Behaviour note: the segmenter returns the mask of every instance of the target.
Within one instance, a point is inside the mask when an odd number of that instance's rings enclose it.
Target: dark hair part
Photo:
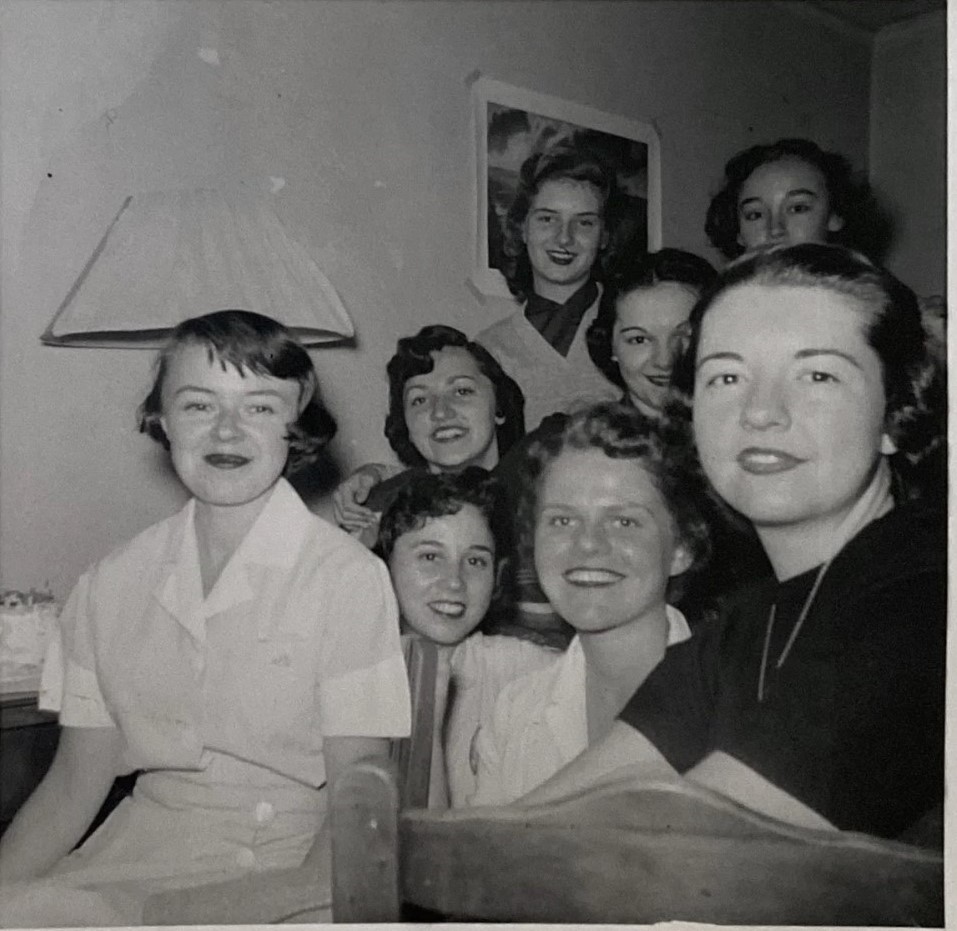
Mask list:
[[[624,390],[626,386],[618,365],[613,359],[612,343],[618,301],[634,291],[666,282],[680,284],[699,294],[713,282],[717,273],[706,260],[692,253],[672,248],[664,248],[659,251],[636,257],[617,266],[608,277],[597,314],[586,334],[587,348],[592,361],[608,380]]]
[[[753,172],[762,165],[790,158],[797,158],[818,169],[823,176],[828,194],[830,211],[845,221],[845,227],[833,236],[833,242],[842,243],[849,242],[849,224],[858,210],[868,199],[868,186],[863,180],[856,177],[847,158],[836,152],[822,150],[815,142],[803,138],[782,138],[773,143],[755,145],[736,154],[725,165],[722,187],[710,202],[705,221],[705,231],[712,244],[729,260],[742,254],[746,250],[738,241],[740,229],[739,224],[738,203],[742,187]]]
[[[697,460],[686,418],[649,418],[630,405],[607,402],[571,414],[561,430],[554,430],[529,444],[521,470],[517,513],[518,541],[526,554],[533,554],[539,495],[546,470],[566,449],[582,450],[597,449],[610,458],[634,460],[636,467],[645,469],[664,498],[673,520],[677,538],[689,551],[692,565],[686,573],[673,577],[669,584],[669,601],[679,600],[687,579],[704,568],[710,556],[710,537],[706,514],[707,485]]]
[[[511,521],[500,486],[494,476],[481,467],[470,466],[458,473],[442,473],[416,472],[400,490],[380,520],[377,541],[373,551],[388,563],[399,538],[408,532],[422,528],[428,520],[456,514],[466,505],[473,505],[482,515],[490,529],[495,545],[496,583],[490,607],[478,629],[487,632],[488,624],[505,610],[502,603],[506,597],[504,564],[512,551]]]
[[[916,295],[904,284],[860,253],[838,245],[807,243],[777,246],[747,254],[728,266],[692,309],[689,342],[676,366],[672,381],[687,403],[692,401],[696,357],[703,319],[718,297],[738,285],[751,283],[774,286],[822,288],[855,300],[861,306],[865,339],[879,357],[886,400],[885,429],[899,449],[890,459],[896,479],[895,494],[899,499],[914,496],[919,490],[913,485],[913,469],[946,441],[946,393],[943,371],[931,361]]]
[[[592,278],[603,280],[606,269],[614,263],[619,244],[617,234],[623,208],[614,169],[597,153],[586,147],[562,143],[534,153],[525,160],[520,169],[517,191],[505,217],[504,226],[502,273],[512,294],[524,301],[533,293],[533,274],[524,239],[524,225],[534,197],[545,182],[567,180],[591,185],[598,191],[607,246],[600,253],[592,270]]]
[[[271,318],[249,311],[230,309],[215,312],[185,320],[175,328],[158,356],[152,389],[139,408],[139,430],[169,449],[169,440],[161,424],[163,387],[172,358],[179,348],[186,345],[206,346],[209,362],[218,361],[223,368],[231,364],[242,375],[248,370],[258,375],[298,382],[301,402],[308,398],[296,422],[288,425],[289,454],[285,470],[289,474],[316,460],[321,450],[336,434],[336,422],[321,400],[318,380],[310,355],[286,327]]]
[[[480,344],[469,340],[460,330],[444,325],[431,325],[423,328],[414,336],[398,339],[396,352],[387,364],[389,387],[389,408],[385,424],[385,435],[400,461],[409,466],[421,466],[427,463],[411,440],[405,417],[404,388],[410,378],[432,372],[435,365],[434,354],[446,348],[462,348],[475,358],[479,370],[492,382],[495,391],[496,415],[504,421],[495,426],[499,457],[503,456],[525,434],[524,395],[516,382],[505,373],[495,358]]]

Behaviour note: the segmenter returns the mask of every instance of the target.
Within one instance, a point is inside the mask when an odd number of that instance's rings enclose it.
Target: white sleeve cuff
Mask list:
[[[61,726],[80,727],[116,727],[115,722],[109,713],[99,689],[98,681],[94,673],[78,665],[73,661],[68,659],[66,663],[59,719]]]
[[[397,654],[373,666],[351,671],[322,683],[318,686],[322,733],[327,736],[403,737],[409,735],[411,726],[410,700],[406,667],[401,654]]]

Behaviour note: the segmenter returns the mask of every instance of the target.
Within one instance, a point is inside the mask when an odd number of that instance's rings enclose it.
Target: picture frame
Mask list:
[[[630,250],[661,249],[661,177],[659,136],[653,124],[518,87],[478,74],[470,78],[474,132],[473,163],[475,185],[473,234],[474,260],[469,282],[480,297],[510,295],[500,267],[505,213],[514,196],[522,162],[537,149],[567,138],[582,142],[604,154],[615,165],[621,190],[632,210],[626,209],[625,242]]]

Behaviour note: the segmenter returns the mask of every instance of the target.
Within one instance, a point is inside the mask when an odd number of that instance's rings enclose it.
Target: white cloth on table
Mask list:
[[[528,431],[537,427],[542,418],[557,411],[567,412],[602,401],[614,401],[621,397],[621,389],[609,382],[591,360],[587,350],[586,332],[598,313],[599,296],[582,318],[567,356],[563,356],[551,346],[525,317],[523,306],[514,300],[502,303],[503,312],[508,309],[508,316],[480,332],[474,339],[493,355],[507,374],[519,384],[525,397],[525,420]]]
[[[477,768],[475,792],[466,800],[469,806],[503,805],[514,801],[543,783],[588,747],[586,696],[586,662],[580,638],[575,636],[558,662],[514,681],[501,690],[490,717],[478,733],[475,749]],[[667,643],[669,647],[689,639],[692,633],[682,613],[669,605],[667,611],[668,628]]]
[[[136,923],[148,893],[259,870],[299,865],[325,815],[323,736],[406,736],[410,728],[408,679],[399,643],[397,608],[385,565],[344,532],[309,512],[290,485],[282,479],[207,597],[202,594],[192,501],[178,514],[144,531],[83,575],[67,603],[44,669],[40,707],[59,711],[61,725],[72,727],[117,727],[123,740],[123,771],[144,770],[134,791],[81,848],[57,864],[47,881],[101,892],[128,923]]]

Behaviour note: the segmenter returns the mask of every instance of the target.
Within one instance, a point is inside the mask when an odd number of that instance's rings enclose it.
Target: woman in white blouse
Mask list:
[[[385,567],[348,535],[310,513],[282,475],[314,460],[336,428],[320,400],[317,377],[307,352],[279,323],[257,314],[231,309],[184,321],[160,355],[154,386],[142,408],[141,428],[169,450],[174,470],[192,497],[180,513],[149,528],[92,567],[78,582],[62,615],[60,633],[45,666],[41,705],[59,711],[62,730],[57,755],[46,777],[15,818],[0,845],[0,924],[140,924],[144,899],[155,891],[309,862],[324,863],[325,788],[349,761],[386,750],[387,738],[409,733],[409,702],[395,603]],[[133,794],[72,854],[118,774],[142,770]]]

